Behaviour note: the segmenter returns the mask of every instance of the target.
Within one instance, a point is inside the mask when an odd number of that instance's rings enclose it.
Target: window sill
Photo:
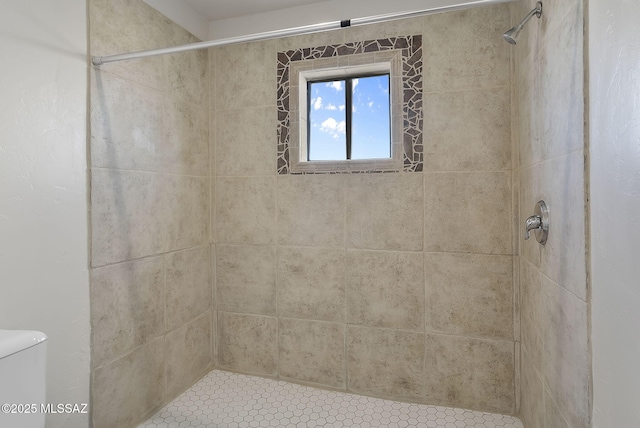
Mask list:
[[[401,171],[403,167],[399,144],[395,144],[392,150],[397,154],[394,158],[376,159],[345,160],[341,161],[305,161],[299,160],[297,150],[291,149],[290,158],[291,163],[290,168],[290,173],[326,173],[383,172],[394,172]]]

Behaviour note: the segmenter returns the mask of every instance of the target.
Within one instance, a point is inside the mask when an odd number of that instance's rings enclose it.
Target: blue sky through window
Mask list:
[[[352,79],[352,159],[391,158],[390,145],[389,75],[362,77]],[[309,90],[310,103],[309,108],[309,160],[346,160],[346,100],[344,79],[327,82],[311,82]]]

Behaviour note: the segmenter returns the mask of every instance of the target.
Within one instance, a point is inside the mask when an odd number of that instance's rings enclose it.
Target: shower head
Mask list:
[[[517,28],[517,26],[512,28],[503,34],[503,37],[505,41],[513,45],[516,45],[516,39],[518,35],[518,34],[522,27]]]
[[[521,22],[503,34],[504,40],[513,45],[515,45],[519,33],[528,21],[535,15],[540,19],[542,12],[542,2],[538,1],[534,9],[529,12]]]

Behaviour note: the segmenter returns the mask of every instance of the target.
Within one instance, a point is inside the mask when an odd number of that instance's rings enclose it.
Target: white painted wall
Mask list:
[[[0,7],[0,323],[0,329],[36,329],[48,334],[47,399],[49,403],[87,403],[89,399],[89,309],[87,213],[86,108],[87,87],[86,32],[86,0],[3,1]],[[47,428],[88,428],[89,415],[48,415]]]
[[[589,0],[590,119],[592,280],[592,336],[594,393],[593,424],[594,428],[640,427],[640,317],[640,173],[640,25],[640,3],[636,0]]]

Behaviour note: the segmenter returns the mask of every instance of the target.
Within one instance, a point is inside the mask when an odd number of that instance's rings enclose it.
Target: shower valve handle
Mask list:
[[[540,200],[536,205],[534,215],[527,218],[525,222],[525,240],[528,240],[530,236],[530,231],[534,231],[537,242],[545,246],[547,240],[549,229],[549,212],[547,206],[544,201]]]
[[[540,229],[542,226],[542,218],[539,216],[535,215],[527,218],[525,222],[525,240],[528,240],[530,237],[530,231]]]

